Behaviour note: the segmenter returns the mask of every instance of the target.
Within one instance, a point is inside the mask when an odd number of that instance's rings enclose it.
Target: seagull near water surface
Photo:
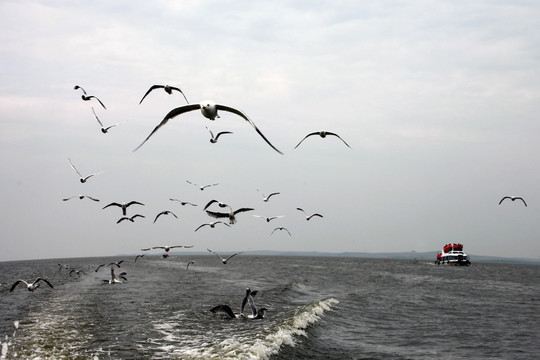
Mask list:
[[[28,291],[33,291],[37,289],[40,285],[41,280],[42,281],[49,285],[52,288],[54,288],[52,284],[46,279],[41,277],[38,277],[37,279],[30,283],[20,279],[15,282],[10,289],[11,293],[20,283],[24,283],[26,286]]]
[[[319,130],[321,131],[317,131],[310,133],[303,138],[295,147],[295,149],[307,138],[314,135],[318,135],[322,138],[324,138],[329,135],[334,136],[335,136],[341,140],[346,146],[350,148],[350,147],[338,134],[331,132],[330,132],[323,130]]]
[[[218,111],[223,111],[230,112],[239,116],[248,122],[263,139],[268,144],[278,153],[284,154],[273,145],[269,141],[256,126],[253,121],[248,118],[243,112],[232,107],[220,104],[217,104],[212,101],[204,101],[198,104],[189,104],[178,107],[170,111],[141,144],[132,151],[138,150],[156,131],[170,120],[177,116],[190,111],[200,110],[203,116],[213,121],[217,118],[219,118]]]
[[[509,199],[513,201],[517,200],[521,200],[526,207],[527,207],[527,205],[525,201],[522,197],[518,196],[505,196],[499,201],[499,205],[504,201],[502,200]]]
[[[244,252],[238,252],[231,255],[226,258],[223,258],[222,256],[215,252],[209,249],[206,250],[214,254],[221,260],[224,265],[227,264],[228,261],[235,256],[238,255],[242,254]]]
[[[180,88],[167,85],[152,85],[142,98],[139,103],[139,105],[140,105],[147,95],[154,90],[157,89],[163,88],[165,92],[166,92],[170,95],[171,95],[173,90],[177,91],[181,93],[188,104],[190,103],[187,99],[187,98]]]
[[[82,90],[83,94],[81,97],[84,101],[89,101],[93,98],[97,100],[105,110],[106,108],[105,106],[100,99],[95,96],[92,95],[88,96],[87,93],[84,88],[81,87],[77,85],[75,85],[74,88],[74,90],[78,90],[78,89]]]

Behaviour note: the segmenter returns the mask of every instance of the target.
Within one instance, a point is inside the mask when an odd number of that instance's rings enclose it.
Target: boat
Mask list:
[[[446,244],[443,248],[441,252],[437,253],[437,258],[434,263],[438,265],[444,264],[443,265],[468,266],[472,265],[468,256],[463,250],[463,245],[458,243],[452,244]]]

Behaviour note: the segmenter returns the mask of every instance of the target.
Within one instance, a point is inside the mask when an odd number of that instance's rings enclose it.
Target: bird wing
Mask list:
[[[102,264],[98,266],[95,270],[96,273],[101,267],[105,266],[105,264],[104,264]]]
[[[144,99],[149,93],[155,89],[160,88],[164,88],[164,86],[162,85],[154,85],[149,88],[149,89],[142,98],[139,103],[139,105],[141,104]]]
[[[174,87],[170,86],[171,90],[175,90],[181,93],[185,99],[188,104],[189,104],[189,102],[187,98],[183,92],[182,90],[177,87]]]
[[[230,318],[236,318],[236,317],[232,309],[229,305],[219,305],[209,310],[213,313],[219,312],[223,312],[227,314]]]
[[[77,173],[81,178],[83,177],[79,171],[78,171],[69,158],[68,159],[68,160],[71,166]]]
[[[158,214],[155,218],[154,223],[155,223],[160,216],[166,213],[164,212],[162,212]]]
[[[279,192],[273,192],[275,193],[270,193],[272,194],[268,195],[267,200],[271,198],[269,197],[273,197],[272,196],[280,194]]]
[[[94,201],[99,202],[100,200],[87,195],[84,196]]]
[[[51,288],[54,288],[52,284],[46,279],[44,278],[38,277],[34,282],[34,284],[38,283],[39,281],[43,281],[48,284]]]
[[[122,205],[118,203],[114,202],[111,203],[102,208],[103,209],[104,209],[111,206],[115,206],[122,207]]]
[[[297,207],[297,210],[301,211],[305,213],[305,211],[301,208]]]
[[[148,136],[138,147],[133,150],[134,151],[138,150],[158,129],[164,125],[171,119],[183,113],[195,110],[200,109],[200,105],[198,104],[189,104],[174,109],[169,112],[160,123],[160,124],[156,126],[154,130]]]
[[[130,218],[128,217],[123,217],[121,218],[117,221],[117,225],[118,224],[123,221],[126,220],[134,221]]]
[[[206,224],[206,223],[201,225],[195,229],[195,232],[201,228],[205,226],[209,226],[211,224]]]
[[[350,147],[345,140],[342,139],[338,134],[331,132],[326,132],[327,135],[332,135],[338,137],[343,143],[344,141],[344,144],[350,148]]]
[[[209,249],[206,250],[214,254],[223,261],[224,260],[223,257],[222,257],[217,253]]]
[[[142,248],[141,251],[147,251],[151,250],[151,248]]]
[[[227,111],[235,114],[238,115],[243,118],[252,125],[252,126],[261,137],[276,151],[281,154],[284,154],[280,151],[273,145],[270,142],[255,125],[252,120],[251,120],[241,111],[231,107],[223,105],[217,104],[216,105],[216,109],[219,110]]]
[[[94,109],[92,106],[92,111],[96,120],[97,120],[101,127],[103,127],[103,124],[102,123],[96,114]]]
[[[234,211],[235,216],[237,213],[251,211],[255,209],[252,208],[241,208]]]
[[[315,216],[323,218],[324,217],[320,214],[316,213],[313,214],[308,217],[308,220]]]
[[[516,199],[518,199],[522,201],[527,208],[527,205],[525,201],[522,197],[516,197]]]
[[[500,201],[499,204],[500,205],[501,204],[503,200],[508,199],[512,199],[508,196],[503,197]]]
[[[237,252],[239,253],[235,253],[231,255],[225,259],[227,261],[234,257],[234,256],[244,253],[242,252]]]
[[[102,106],[106,111],[106,108],[102,101],[98,98],[95,96],[91,95],[91,96],[88,97],[91,98],[95,98]]]
[[[165,249],[165,247],[163,246],[156,246],[152,247],[152,249]]]
[[[132,220],[133,220],[138,217],[146,218],[145,217],[145,216],[140,214],[136,214],[132,216],[131,219]]]
[[[77,197],[77,195],[73,196],[70,196],[72,197],[62,199],[63,201],[67,201],[75,197]]]
[[[81,87],[77,85],[75,85],[74,88],[74,90],[80,89],[85,94],[83,95],[87,95],[87,92]]]
[[[220,136],[226,134],[233,134],[233,132],[227,131],[222,131],[224,132],[219,132],[214,139],[217,141]]]
[[[205,210],[211,205],[214,203],[218,202],[219,204],[219,201],[214,199],[212,200],[211,200],[207,203],[203,209],[204,210]]]
[[[134,204],[136,204],[140,205],[145,206],[144,204],[137,201],[131,201],[129,202],[124,206],[128,207]]]
[[[310,133],[303,138],[295,147],[295,149],[307,138],[310,136],[314,135],[318,135],[320,133],[318,132],[313,132],[311,133]]]
[[[227,213],[215,212],[206,210],[206,213],[210,216],[216,218],[228,218],[229,216],[229,214]]]
[[[23,283],[27,285],[29,284],[25,282],[27,281],[21,280],[20,279],[18,280],[14,283],[10,289],[10,292],[12,292],[19,283]]]

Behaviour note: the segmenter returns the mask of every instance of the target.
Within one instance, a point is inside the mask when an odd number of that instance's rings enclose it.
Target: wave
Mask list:
[[[330,311],[334,304],[340,303],[335,298],[327,298],[322,300],[311,303],[301,306],[283,317],[282,320],[274,324],[268,329],[263,330],[259,333],[248,336],[250,334],[245,334],[229,337],[215,345],[209,345],[210,341],[203,343],[203,348],[195,349],[176,349],[175,353],[182,356],[182,358],[203,359],[211,358],[228,359],[268,359],[273,355],[277,354],[283,346],[295,346],[298,336],[307,336],[306,331],[307,328],[321,319],[325,312]],[[264,319],[259,324],[264,327]]]

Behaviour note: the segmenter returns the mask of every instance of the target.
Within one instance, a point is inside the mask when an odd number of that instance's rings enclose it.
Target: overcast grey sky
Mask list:
[[[527,1],[387,1],[375,2],[339,1],[276,1],[268,2],[246,1],[0,1],[0,127],[2,248],[0,260],[98,256],[140,252],[141,248],[162,245],[194,245],[193,251],[282,250],[317,251],[436,251],[448,242],[461,242],[469,254],[538,258],[540,254],[540,172],[538,164],[540,124],[540,4]],[[243,110],[284,155],[274,152],[242,118],[225,112],[214,123],[195,111],[170,120],[138,152],[133,152],[170,110],[186,103],[181,95],[155,90],[138,106],[138,102],[152,84],[167,84],[180,87],[193,104],[208,99]],[[201,209],[212,198],[228,203],[234,208],[253,207],[255,211],[239,214],[235,226],[194,229],[211,220]],[[147,205],[128,208],[128,215],[143,214],[147,218],[118,224],[120,208],[101,209],[110,202],[140,201]],[[352,149],[334,137],[311,137],[293,149],[306,134],[322,129],[339,133]],[[73,86],[77,84],[106,103],[107,111],[94,101],[84,102]],[[103,135],[93,116],[92,105],[104,124],[126,122]],[[105,171],[81,185],[67,158],[84,174]],[[213,131],[234,131],[211,145],[207,126]],[[508,200],[498,205],[503,195],[523,195],[529,206]],[[325,215],[307,222],[296,207]],[[61,200],[81,193],[100,199],[100,203],[85,199]],[[269,223],[251,215],[287,215]],[[163,216],[154,224],[155,215],[164,210],[172,210],[179,218]],[[220,183],[202,192],[185,180],[201,184]],[[258,191],[282,193],[264,203]],[[198,207],[182,206],[169,197],[197,203]],[[287,226],[293,237],[283,232],[271,233],[276,226]]]

